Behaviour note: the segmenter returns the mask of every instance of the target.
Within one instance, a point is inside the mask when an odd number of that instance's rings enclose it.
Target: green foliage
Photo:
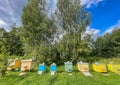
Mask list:
[[[103,57],[90,56],[88,57],[82,57],[80,60],[84,62],[92,63],[99,62],[101,60],[103,60]],[[101,63],[102,63],[102,62],[101,61]]]
[[[5,54],[1,54],[3,55],[0,55],[0,78],[4,76],[5,76],[6,69],[7,65],[7,56]]]
[[[106,57],[119,57],[120,53],[119,55],[120,51],[120,38],[119,33],[120,35],[120,29],[116,29],[118,30],[114,30],[112,33],[108,34],[108,33],[103,36],[97,38],[94,45],[95,45],[95,47],[94,51],[95,55]]]
[[[67,60],[71,61],[75,62],[75,61],[79,60],[79,58],[84,56],[88,56],[88,55],[90,52],[90,48],[87,43],[85,39],[82,40],[82,39],[81,35],[85,33],[86,28],[89,24],[90,18],[90,14],[82,9],[84,8],[80,6],[80,1],[78,0],[73,1],[69,0],[58,0],[57,7],[58,8],[55,13],[55,16],[58,18],[55,20],[59,21],[56,23],[58,23],[60,28],[59,29],[61,28],[63,32],[62,33],[58,32],[64,37],[62,39],[58,39],[60,40],[57,44],[57,46],[56,46],[61,60],[64,62],[65,61],[69,61]],[[61,34],[63,33],[65,32],[65,34]]]
[[[55,32],[53,32],[54,28],[52,21],[52,19],[48,18],[47,13],[46,15],[45,5],[45,1],[43,0],[29,0],[28,4],[24,7],[22,16],[23,30],[22,30],[24,37],[24,42],[28,44],[28,45],[34,49],[34,46],[37,46],[49,42],[48,40],[51,36],[52,38],[52,34]]]
[[[0,52],[3,53],[11,55],[23,55],[22,43],[20,39],[20,36],[18,35],[19,29],[15,27],[12,27],[10,31],[11,32],[4,31],[6,30],[1,31],[0,36],[1,34],[0,44],[0,48],[1,46]]]
[[[74,62],[78,60],[81,56],[83,57],[84,56],[85,57],[89,55],[91,51],[90,47],[89,47],[87,42],[84,38],[82,41],[81,36],[85,32],[86,28],[89,24],[90,18],[90,14],[82,9],[84,8],[80,6],[80,1],[78,0],[71,2],[71,0],[58,0],[57,7],[54,14],[53,12],[49,18],[48,16],[48,12],[46,8],[46,5],[45,0],[29,0],[28,4],[24,7],[23,11],[22,18],[23,27],[21,31],[22,35],[22,39],[24,43],[24,48],[26,56],[27,55],[35,56],[38,64],[44,62],[48,64],[50,64],[53,62],[60,64],[64,62],[69,60]],[[58,38],[61,34],[63,37],[62,39]],[[62,33],[66,32],[65,33],[65,34]]]
[[[54,27],[53,20],[50,18],[49,18],[46,12],[47,12],[45,6],[46,5],[45,0],[29,0],[28,4],[24,7],[23,11],[22,18],[23,27],[21,31],[23,36],[22,39],[24,43],[25,54],[27,54],[33,56],[37,58],[37,61],[41,62],[45,62],[46,55],[43,55],[47,52],[43,49],[46,49],[51,43],[52,42],[55,30],[55,25]]]

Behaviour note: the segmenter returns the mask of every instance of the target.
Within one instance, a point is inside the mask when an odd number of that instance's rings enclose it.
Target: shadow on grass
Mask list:
[[[57,71],[57,73],[63,73],[65,71]]]
[[[76,72],[81,72],[77,70],[73,70],[73,72],[78,73]]]

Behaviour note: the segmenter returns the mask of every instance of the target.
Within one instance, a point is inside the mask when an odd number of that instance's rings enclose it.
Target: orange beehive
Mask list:
[[[20,67],[20,60],[18,59],[13,59],[15,60],[11,60],[10,64],[8,65],[7,70],[19,69]]]

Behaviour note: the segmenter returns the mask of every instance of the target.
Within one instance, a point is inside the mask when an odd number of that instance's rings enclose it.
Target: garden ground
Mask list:
[[[106,73],[110,75],[105,75],[102,73],[97,73],[95,72],[91,69],[90,73],[94,76],[90,77],[88,77],[84,76],[81,72],[78,71],[76,66],[74,66],[74,71],[71,73],[64,72],[64,66],[59,66],[57,69],[57,73],[53,76],[51,76],[49,71],[48,71],[42,75],[38,75],[37,72],[38,71],[26,72],[26,74],[22,76],[18,76],[18,74],[21,72],[17,72],[7,71],[7,72],[6,76],[1,79],[0,80],[0,85],[120,85],[120,75],[118,74],[112,73],[110,72]],[[71,74],[73,75],[68,75]],[[49,69],[48,67],[47,69]]]

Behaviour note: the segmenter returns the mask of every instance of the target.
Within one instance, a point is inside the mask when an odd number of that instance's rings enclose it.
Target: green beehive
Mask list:
[[[72,62],[68,62],[70,61],[64,63],[65,65],[65,71],[68,72],[72,72],[73,70]]]

